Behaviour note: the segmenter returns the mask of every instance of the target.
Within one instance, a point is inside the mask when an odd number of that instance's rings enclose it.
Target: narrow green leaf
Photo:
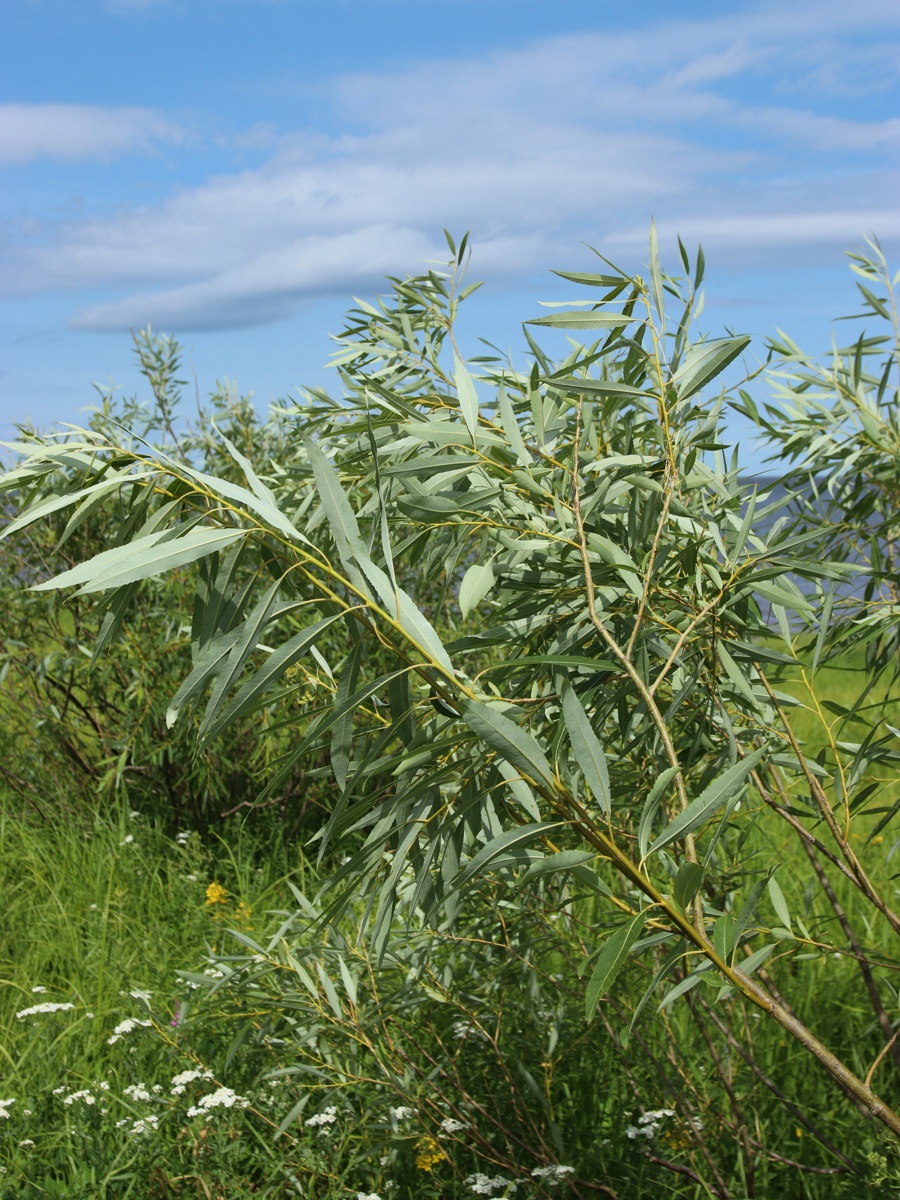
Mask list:
[[[673,888],[673,894],[676,904],[685,911],[687,910],[701,886],[704,878],[704,870],[701,864],[693,862],[685,861],[680,867],[676,875]]]
[[[742,961],[740,965],[743,973],[747,975],[752,975],[762,964],[779,946],[779,942],[775,942],[766,945],[755,951]]]
[[[155,472],[145,471],[138,473],[121,473],[111,472],[98,481],[84,488],[68,493],[44,498],[8,523],[0,532],[0,540],[57,511],[87,498],[102,498],[108,493],[127,484],[151,477]]]
[[[566,680],[562,689],[562,710],[573,753],[597,804],[605,815],[609,815],[611,808],[610,786],[606,758],[601,745],[573,688]]]
[[[613,381],[597,380],[585,377],[558,377],[552,376],[546,378],[544,382],[560,391],[605,397],[622,397],[627,399],[638,398],[649,400],[653,399],[652,394],[630,385]]]
[[[585,1005],[586,1017],[588,1021],[592,1019],[601,998],[610,990],[622,968],[631,948],[638,939],[646,921],[650,914],[650,910],[646,908],[608,938],[597,960],[587,987]]]
[[[688,351],[682,364],[674,375],[672,381],[676,386],[679,398],[683,400],[694,394],[719,374],[746,349],[751,339],[746,336],[715,340],[697,344]]]
[[[661,327],[664,327],[665,320],[664,303],[664,296],[658,249],[658,238],[655,220],[651,220],[649,239],[649,264],[651,288]]]
[[[652,831],[652,827],[662,796],[674,779],[678,772],[677,768],[667,768],[658,776],[645,801],[640,818],[638,839],[639,845],[639,851],[642,861],[647,855],[650,835]]]
[[[491,707],[476,701],[464,701],[461,706],[461,715],[473,732],[531,781],[552,788],[554,784],[554,776],[548,760],[534,738],[523,729]]]
[[[179,537],[177,528],[158,532],[103,552],[49,580],[35,586],[32,590],[38,591],[53,590],[79,585],[79,595],[118,587],[155,576],[195,561],[246,537],[248,531],[241,529],[218,529],[205,527],[193,529]]]
[[[617,328],[626,326],[634,322],[636,318],[615,313],[596,311],[571,310],[556,313],[530,320],[524,324],[562,329],[583,330],[598,328]]]
[[[524,443],[514,411],[507,395],[505,387],[502,383],[498,389],[498,409],[501,425],[512,449],[515,453],[519,464],[526,467],[531,466],[531,458]]]
[[[221,670],[239,635],[240,629],[233,629],[210,640],[199,654],[189,675],[181,684],[169,705],[166,714],[166,723],[169,728],[173,726],[185,704],[201,691],[211,677]]]
[[[345,788],[352,750],[354,710],[345,708],[349,697],[354,694],[364,651],[364,642],[357,634],[348,659],[340,676],[334,707],[342,711],[342,715],[332,726],[330,753],[331,766],[337,783],[342,792]]]
[[[336,471],[321,449],[309,438],[304,436],[304,443],[313,471],[318,491],[341,561],[345,567],[352,566],[353,556],[360,552],[365,553],[356,518],[342,487]]]
[[[764,746],[752,752],[744,759],[728,768],[679,814],[670,822],[650,848],[649,853],[653,853],[677,839],[682,838],[707,822],[727,800],[743,787],[750,773],[767,752]]]
[[[784,926],[790,931],[792,931],[792,924],[789,910],[783,892],[774,875],[768,881],[768,888],[770,899],[776,914]]]
[[[439,664],[449,676],[455,674],[453,665],[436,631],[406,592],[393,584],[384,571],[377,567],[361,548],[355,554],[356,563],[374,589],[385,608],[398,623],[405,634],[424,656]]]
[[[238,635],[221,671],[218,675],[205,710],[199,731],[200,741],[204,741],[209,730],[218,716],[227,695],[245,667],[273,613],[281,583],[279,579],[267,590],[238,631]]]
[[[488,564],[474,564],[467,569],[460,586],[458,600],[463,617],[466,618],[495,585],[495,578],[492,565]]]
[[[596,856],[593,852],[576,850],[566,850],[557,852],[535,862],[526,871],[525,878],[528,879],[571,869],[589,862]]]
[[[455,360],[454,377],[461,413],[473,439],[478,425],[479,407],[477,394],[473,380],[464,362],[456,355]]]
[[[760,879],[752,887],[742,907],[735,924],[734,933],[734,942],[735,946],[739,945],[741,939],[755,913],[756,908],[763,893],[767,887],[768,879]]]
[[[456,881],[455,886],[460,887],[484,871],[492,861],[511,850],[524,847],[551,831],[560,827],[561,822],[540,822],[529,824],[505,831],[494,838],[472,858]]]
[[[299,632],[272,652],[261,668],[242,685],[216,721],[211,724],[206,736],[209,741],[217,736],[232,722],[251,709],[274,682],[281,678],[286,670],[307,653],[324,630],[341,618],[342,614],[335,614],[316,623],[310,627]]]
[[[727,913],[721,916],[715,923],[713,931],[713,942],[714,948],[721,959],[730,964],[735,944],[735,919]]]

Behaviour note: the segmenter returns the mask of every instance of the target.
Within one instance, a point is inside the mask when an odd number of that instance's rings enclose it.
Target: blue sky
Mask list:
[[[779,3],[608,3],[602,0],[115,0],[0,0],[4,45],[0,106],[0,435],[18,420],[79,422],[95,381],[136,388],[128,330],[149,323],[182,339],[202,393],[226,376],[264,405],[305,383],[324,383],[329,341],[353,295],[369,296],[386,273],[414,272],[444,253],[441,228],[473,231],[472,277],[488,280],[463,319],[462,343],[475,353],[478,334],[502,346],[521,346],[519,322],[571,292],[548,268],[583,269],[590,262],[586,241],[634,272],[644,268],[650,214],[658,224],[663,261],[676,268],[675,235],[704,244],[708,265],[705,326],[710,333],[727,327],[761,337],[780,326],[815,351],[829,346],[830,318],[855,307],[843,253],[873,231],[900,266],[900,5],[894,0],[783,0]]]

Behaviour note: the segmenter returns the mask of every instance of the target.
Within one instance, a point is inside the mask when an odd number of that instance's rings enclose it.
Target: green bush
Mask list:
[[[873,341],[859,340],[851,371],[865,456],[843,434],[848,415],[800,444],[804,485],[833,494],[844,516],[783,489],[746,485],[720,425],[727,398],[759,414],[743,382],[710,397],[747,348],[748,338],[703,339],[692,328],[703,258],[679,280],[661,273],[652,234],[648,280],[605,266],[599,274],[563,274],[588,297],[527,324],[589,334],[557,363],[526,333],[533,369],[485,356],[467,367],[453,341],[466,250],[451,243],[451,271],[393,283],[391,297],[352,312],[335,357],[345,396],[309,395],[284,417],[280,454],[222,437],[215,470],[128,439],[114,426],[30,442],[0,486],[22,503],[6,534],[19,534],[76,506],[61,536],[77,533],[85,505],[105,515],[116,535],[37,587],[106,593],[99,645],[110,653],[138,589],[174,576],[186,591],[190,564],[200,563],[191,616],[192,667],[171,697],[166,723],[193,722],[200,752],[244,736],[265,747],[267,804],[312,762],[323,801],[325,763],[334,779],[316,841],[327,876],[265,944],[236,931],[250,955],[213,959],[216,996],[238,1027],[229,1064],[253,1081],[268,1073],[305,1084],[267,1146],[295,1136],[297,1185],[317,1196],[333,1186],[386,1188],[385,1173],[357,1174],[381,1136],[364,1119],[393,1089],[419,1113],[413,1145],[386,1152],[398,1186],[499,1194],[513,1185],[547,1189],[546,1167],[572,1188],[692,1188],[695,1194],[765,1194],[788,1169],[804,1195],[832,1195],[846,1177],[891,1178],[893,1153],[850,1133],[861,1109],[897,1135],[892,944],[900,929],[883,842],[896,815],[896,731],[882,719],[891,684],[876,676],[892,649],[893,557],[879,548],[865,563],[834,549],[841,529],[883,510],[879,538],[891,542],[890,504],[848,507],[847,474],[860,494],[880,479],[876,450],[891,454],[899,399],[888,374],[863,369]],[[336,1088],[349,1116],[334,1161],[309,1160],[306,1132],[288,1132],[318,1090]],[[493,1044],[475,1071],[448,1047],[448,1015],[457,1009]],[[841,653],[867,642],[865,676],[849,705],[829,694]],[[438,1137],[440,1112],[460,1112],[472,1132],[451,1155]],[[168,396],[172,347],[147,340],[160,392]],[[572,1045],[588,1046],[602,1066],[587,1079],[580,1059],[548,1081]],[[871,310],[890,319],[891,281],[874,258],[861,267],[889,288]],[[468,1119],[490,1094],[497,1125]],[[214,1018],[198,1016],[191,1037],[209,1037]],[[674,1125],[639,1118],[669,1105]],[[771,437],[780,419],[774,407],[759,421]],[[872,585],[844,598],[862,569]],[[220,1040],[195,1051],[206,1067]],[[560,1113],[579,1130],[570,1145]],[[809,386],[795,371],[798,404]],[[820,722],[812,741],[806,710]]]

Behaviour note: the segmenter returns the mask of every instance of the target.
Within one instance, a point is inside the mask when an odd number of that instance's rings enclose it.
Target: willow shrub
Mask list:
[[[852,934],[881,1037],[866,1072],[822,1043],[791,1000],[792,961],[829,949],[788,904],[776,874],[785,837],[797,837],[821,886],[849,888],[869,922],[893,937],[900,924],[852,827],[898,759],[873,716],[866,736],[813,758],[802,746],[779,677],[812,637],[814,665],[846,628],[835,597],[860,568],[841,554],[826,556],[821,514],[807,520],[790,494],[745,485],[719,423],[733,375],[748,402],[739,366],[748,338],[699,338],[692,325],[703,260],[682,279],[662,274],[652,233],[647,280],[606,264],[598,274],[561,273],[583,297],[526,324],[531,370],[491,356],[464,363],[452,334],[463,287],[464,242],[447,271],[394,282],[389,298],[352,311],[335,356],[345,395],[310,394],[290,412],[290,434],[276,456],[251,459],[229,436],[220,438],[233,466],[217,474],[124,437],[114,426],[23,441],[2,486],[22,499],[8,537],[62,512],[119,506],[120,544],[84,559],[36,588],[105,594],[106,633],[115,632],[143,582],[198,564],[192,619],[192,662],[168,707],[168,723],[195,720],[201,750],[253,717],[261,730],[287,730],[289,747],[271,767],[264,796],[274,796],[313,751],[327,750],[336,792],[318,841],[347,855],[328,881],[318,925],[334,924],[361,889],[368,898],[369,944],[376,959],[389,951],[397,895],[434,925],[450,924],[484,876],[555,889],[590,926],[580,967],[586,1019],[614,1003],[616,980],[626,961],[645,964],[647,987],[615,1034],[625,1047],[641,1021],[690,1003],[714,1014],[754,1008],[817,1061],[848,1100],[900,1134],[900,1118],[875,1085],[892,1033],[881,966]],[[556,362],[535,341],[539,329],[575,332],[567,357]],[[749,1053],[747,1022],[723,1023],[729,1038]],[[742,852],[752,831],[769,849],[750,864]],[[848,619],[859,621],[881,602],[874,591]],[[882,386],[877,402],[896,413],[897,393]]]

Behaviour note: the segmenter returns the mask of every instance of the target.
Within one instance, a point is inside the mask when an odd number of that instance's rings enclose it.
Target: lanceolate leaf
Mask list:
[[[615,313],[596,311],[571,310],[556,313],[527,321],[526,324],[555,328],[581,330],[600,328],[614,328],[623,327],[633,322],[635,318]]]
[[[479,405],[475,385],[465,364],[460,358],[455,357],[455,380],[461,413],[470,433],[474,437],[478,425]]]
[[[202,742],[216,719],[226,696],[238,679],[251,655],[255,649],[265,627],[273,614],[281,584],[280,579],[272,585],[260,600],[238,631],[238,635],[221,672],[218,676],[206,708],[199,732]]]
[[[266,691],[282,676],[284,672],[310,650],[319,636],[331,625],[342,618],[340,613],[320,621],[293,636],[271,653],[262,667],[241,686],[219,717],[211,724],[206,736],[209,740],[217,736],[233,721],[252,708]]]
[[[683,400],[693,395],[719,374],[735,359],[739,356],[750,343],[750,337],[738,337],[706,342],[695,345],[688,352],[672,380],[677,389],[679,399]]]
[[[596,962],[587,987],[585,1006],[587,1020],[592,1020],[600,1000],[612,987],[632,947],[638,939],[646,921],[650,915],[650,909],[645,909],[607,939]]]
[[[304,442],[313,471],[319,496],[342,562],[346,567],[357,552],[365,553],[356,518],[341,485],[338,475],[321,449],[309,437],[304,437]]]
[[[560,822],[539,822],[522,826],[504,832],[493,839],[476,854],[467,865],[458,879],[458,886],[462,886],[481,873],[498,857],[514,849],[522,848],[560,826]]]
[[[567,681],[562,689],[562,706],[564,719],[575,759],[583,774],[598,806],[608,816],[611,808],[609,777],[605,754],[595,733],[573,688]]]
[[[224,548],[247,536],[247,530],[204,527],[191,529],[180,537],[176,528],[158,532],[103,552],[52,579],[35,586],[36,591],[52,590],[79,585],[79,595],[118,587],[155,576],[188,564]]]
[[[727,769],[665,827],[662,833],[649,849],[651,854],[672,842],[687,835],[707,822],[723,804],[743,787],[750,773],[767,752],[765,746],[752,752],[743,759]]]
[[[439,664],[450,676],[455,673],[452,663],[439,637],[431,624],[405,591],[395,586],[384,572],[360,549],[356,555],[356,560],[366,578],[375,590],[385,609],[399,624],[404,632],[423,654]]]
[[[539,745],[530,734],[493,708],[477,701],[464,701],[461,706],[463,718],[476,735],[532,781],[552,788],[554,777],[551,767]]]
[[[476,564],[468,568],[459,589],[459,603],[464,619],[473,610],[488,593],[494,585],[495,577],[491,564]]]

